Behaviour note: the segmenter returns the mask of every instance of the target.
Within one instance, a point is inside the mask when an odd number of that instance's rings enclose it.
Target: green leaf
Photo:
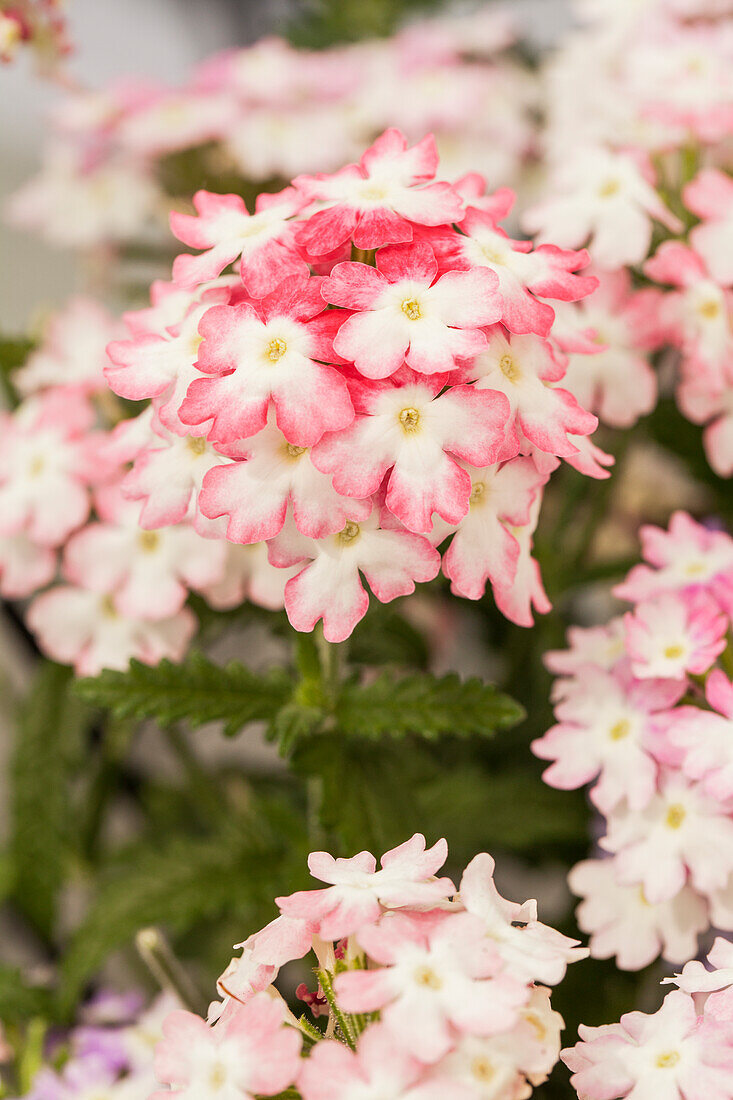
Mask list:
[[[23,365],[34,347],[34,342],[24,338],[9,339],[0,337],[0,385],[9,404],[13,407],[18,404],[19,398],[12,379],[12,375],[19,367]]]
[[[104,671],[98,677],[78,680],[75,691],[87,702],[109,710],[118,718],[155,719],[162,727],[182,721],[195,728],[212,721],[224,721],[224,733],[232,737],[248,723],[261,720],[270,721],[288,700],[292,689],[292,681],[284,670],[276,668],[260,673],[253,672],[238,662],[231,662],[225,667],[215,664],[202,655],[194,653],[182,664],[174,664],[166,659],[154,668],[133,660],[127,672]]]
[[[336,706],[335,718],[338,729],[347,736],[376,739],[386,736],[399,737],[411,734],[430,740],[446,735],[465,737],[474,735],[486,737],[520,722],[524,717],[524,711],[519,704],[490,685],[476,678],[462,680],[454,673],[439,678],[418,674],[398,679],[387,672],[371,683],[363,684],[351,682],[344,685]]]
[[[76,817],[70,795],[72,781],[76,778],[83,732],[91,722],[91,715],[69,691],[72,674],[68,668],[44,661],[19,714],[16,740],[10,766],[10,807],[11,825],[9,846],[11,889],[14,902],[46,939],[51,938],[56,918],[56,898],[62,883],[69,844],[74,834]]]
[[[21,969],[0,964],[0,1018],[4,1024],[19,1023],[27,1023],[31,1018],[48,1015],[52,995],[48,990],[28,985]]]
[[[172,837],[152,848],[148,839],[133,846],[108,869],[97,889],[92,907],[71,941],[61,967],[63,1012],[70,1012],[89,978],[114,950],[131,944],[137,931],[146,926],[160,926],[169,934],[182,935],[199,926],[206,928],[234,913],[244,936],[272,917],[273,898],[292,882],[301,883],[304,877],[306,846],[300,835],[300,817],[277,802],[271,806],[259,797],[251,805],[247,816],[232,820],[225,831],[204,837]]]

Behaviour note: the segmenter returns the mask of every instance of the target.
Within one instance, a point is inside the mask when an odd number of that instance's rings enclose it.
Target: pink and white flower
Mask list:
[[[183,523],[158,530],[142,530],[139,525],[140,505],[122,498],[118,485],[96,493],[96,509],[101,521],[89,524],[68,542],[64,556],[64,574],[71,582],[110,597],[114,610],[125,618],[135,619],[166,620],[180,612],[191,588],[205,587],[219,580],[224,568],[225,546],[221,541],[203,538],[190,526]]]
[[[523,220],[524,228],[539,235],[539,241],[551,241],[563,248],[576,248],[586,245],[595,265],[611,270],[639,263],[648,255],[655,220],[673,232],[682,232],[682,225],[663,203],[654,187],[654,174],[650,165],[630,155],[596,147],[579,150],[560,165],[550,183],[551,197],[540,202],[526,213]]]
[[[0,413],[4,443],[0,460],[0,536],[26,535],[33,543],[48,547],[60,546],[72,531],[84,524],[91,508],[88,486],[109,472],[98,456],[99,436],[92,431],[94,412],[86,399],[81,393],[71,390],[45,393],[28,399],[12,413]]]
[[[380,967],[369,970],[349,970],[336,976],[334,987],[340,1005],[347,1013],[380,1011],[382,1020],[409,1053],[426,1063],[435,1063],[453,1047],[455,1032],[477,1035],[490,1035],[509,1030],[518,1020],[518,1010],[528,1000],[528,987],[514,975],[502,973],[502,963],[479,918],[465,912],[451,913],[432,912],[421,915],[389,913],[376,924],[364,926],[358,933],[359,944]]]
[[[432,248],[421,240],[411,244],[386,248],[377,252],[376,267],[350,262],[337,264],[323,284],[323,295],[328,302],[356,311],[343,322],[334,340],[334,348],[339,355],[355,364],[358,371],[367,378],[378,379],[394,374],[404,363],[420,374],[446,373],[454,370],[460,361],[474,358],[487,344],[481,328],[498,320],[501,313],[501,302],[497,295],[498,279],[488,269],[448,272],[438,278],[438,264]]]
[[[619,882],[615,858],[585,860],[575,865],[568,874],[568,884],[572,892],[583,899],[576,910],[576,918],[582,931],[590,935],[589,947],[592,958],[606,959],[614,956],[620,969],[636,971],[644,968],[660,955],[670,963],[678,963],[688,959],[696,953],[698,936],[709,927],[708,903],[688,885],[666,900],[652,904],[638,885],[626,885]]]
[[[250,294],[261,297],[271,291],[284,279],[293,275],[304,276],[308,274],[307,266],[295,247],[293,218],[307,203],[292,187],[276,194],[262,193],[257,197],[254,214],[250,215],[241,197],[236,195],[220,195],[201,190],[194,195],[193,201],[197,216],[173,212],[171,216],[171,229],[176,237],[190,247],[206,250],[197,256],[185,254],[178,257],[173,268],[174,283],[186,289],[217,277],[231,262],[239,261],[241,278]]]
[[[699,780],[712,799],[722,802],[733,797],[733,685],[722,670],[716,668],[711,671],[706,680],[705,695],[710,710],[692,706],[683,706],[675,709],[663,724],[664,735],[671,745],[671,757],[677,760],[682,753],[680,765],[684,773],[692,779]]]
[[[708,270],[715,281],[725,286],[733,285],[733,183],[731,177],[717,168],[705,168],[684,188],[683,195],[686,207],[703,220],[691,231],[690,240],[695,250],[704,260]]]
[[[642,679],[655,678],[682,679],[686,673],[700,675],[708,671],[725,647],[728,618],[721,613],[715,601],[705,594],[682,595],[675,593],[666,593],[639,604],[634,611],[625,616],[626,644],[633,674]]]
[[[125,617],[118,612],[110,595],[85,588],[61,585],[52,588],[35,599],[28,610],[26,622],[46,654],[60,663],[73,665],[77,676],[95,676],[105,668],[124,671],[132,658],[156,666],[163,658],[175,661],[181,661],[196,630],[196,619],[186,607],[169,618],[156,620]]]
[[[319,539],[343,530],[348,522],[360,523],[368,518],[372,508],[371,499],[353,499],[336,491],[327,476],[312,462],[313,454],[306,448],[293,444],[271,423],[247,441],[246,458],[231,464],[214,466],[206,473],[199,499],[200,512],[211,519],[227,516],[226,536],[231,542],[249,544],[271,539],[282,530],[289,506],[297,530],[310,538]]]
[[[237,1006],[212,1027],[190,1012],[178,1011],[171,1014],[163,1025],[164,1037],[156,1052],[155,1065],[157,1077],[171,1088],[154,1094],[156,1100],[172,1095],[187,1099],[218,1094],[250,1100],[257,1094],[269,1096],[282,1092],[293,1083],[299,1073],[301,1038],[296,1029],[284,1026],[284,1005],[264,994],[259,994],[246,1004]]]
[[[387,382],[366,388],[355,422],[343,432],[325,434],[313,451],[313,461],[317,468],[333,476],[333,486],[339,493],[362,498],[375,493],[385,481],[387,508],[412,532],[430,532],[434,513],[453,525],[467,515],[472,488],[470,475],[456,459],[486,467],[504,452],[504,426],[509,413],[509,403],[503,395],[481,391],[469,386],[455,386],[443,393],[440,379],[424,378],[404,370]]]
[[[318,278],[305,279],[295,276],[281,282],[275,290],[256,304],[222,305],[211,308],[201,319],[197,330],[203,339],[196,364],[199,370],[210,376],[193,381],[181,406],[182,421],[198,425],[210,422],[209,439],[227,443],[250,437],[265,427],[271,401],[274,407],[277,423],[290,443],[307,448],[318,441],[325,431],[346,428],[355,416],[344,379],[334,367],[333,338],[343,316],[342,311],[326,310]]]
[[[324,852],[312,853],[307,863],[313,876],[331,884],[326,890],[304,891],[276,900],[284,916],[317,921],[318,934],[324,939],[335,940],[347,936],[374,922],[384,910],[415,907],[429,909],[456,891],[451,879],[434,877],[447,858],[447,843],[442,839],[428,849],[423,834],[415,834],[411,839],[382,856],[380,869],[376,870],[376,859],[367,851],[348,859],[336,859]]]
[[[650,802],[656,791],[657,765],[648,751],[648,737],[654,726],[654,716],[674,705],[684,693],[684,682],[657,680],[635,681],[625,665],[610,672],[592,665],[581,669],[581,675],[556,706],[555,713],[560,722],[532,744],[532,750],[539,758],[554,761],[542,775],[546,783],[560,789],[575,789],[599,777],[590,797],[603,813],[608,814],[626,799],[633,810],[640,810]]]
[[[672,899],[688,882],[699,892],[705,894],[724,888],[733,869],[733,800],[722,802],[711,799],[700,782],[692,782],[673,770],[661,774],[658,791],[642,809],[633,809],[625,804],[616,808],[609,819],[607,835],[600,841],[601,847],[615,854],[619,883],[643,886],[645,896],[653,904]]]
[[[486,349],[480,352],[469,369],[471,378],[477,379],[478,389],[491,389],[504,393],[510,403],[511,415],[507,423],[507,441],[518,432],[541,451],[561,457],[568,457],[578,453],[578,449],[569,438],[570,433],[581,436],[591,434],[597,426],[597,418],[580,407],[570,392],[550,384],[562,379],[566,368],[555,356],[549,343],[534,335],[507,336],[498,326],[490,331]]]
[[[653,1015],[635,1012],[625,1014],[619,1023],[593,1028],[580,1025],[581,1043],[563,1051],[560,1056],[573,1073],[571,1082],[581,1100],[611,1100],[628,1096],[688,1100],[727,1100],[730,1096],[730,1075],[733,1070],[733,1037],[730,1031],[712,1020],[699,1018],[692,998],[680,990],[667,995],[661,1008]]]
[[[508,590],[513,586],[519,564],[520,544],[511,529],[530,523],[532,504],[540,495],[548,476],[539,472],[531,458],[516,458],[511,461],[482,468],[464,466],[471,480],[468,514],[457,523],[457,529],[443,557],[442,571],[451,581],[451,591],[468,599],[481,599],[488,579],[492,585]]]
[[[383,603],[414,591],[415,582],[432,580],[439,570],[440,556],[425,538],[402,529],[395,529],[396,519],[391,526],[380,526],[380,517],[374,511],[368,519],[358,523],[349,520],[340,532],[319,540],[309,540],[287,526],[270,543],[270,559],[275,565],[287,567],[311,560],[286,584],[285,605],[289,620],[296,630],[309,632],[321,618],[326,639],[333,642],[346,639],[367,611],[369,598],[360,580],[360,572],[364,575],[375,597]]]
[[[409,242],[413,240],[413,225],[437,226],[459,221],[464,205],[457,192],[447,182],[432,183],[439,162],[434,138],[430,134],[410,149],[399,130],[389,129],[365,152],[358,165],[350,165],[331,176],[298,176],[293,185],[310,202],[320,207],[298,231],[298,241],[310,257],[320,257],[333,252],[350,239],[358,249],[369,250],[387,245]]]

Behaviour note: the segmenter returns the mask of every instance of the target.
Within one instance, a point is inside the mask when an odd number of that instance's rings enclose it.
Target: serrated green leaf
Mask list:
[[[91,719],[89,712],[68,690],[72,675],[70,669],[44,661],[19,712],[16,739],[10,766],[10,807],[11,823],[9,847],[11,890],[14,902],[44,937],[50,938],[55,923],[56,897],[63,880],[67,851],[74,830],[75,816],[70,796],[71,781],[76,775],[81,738]]]
[[[292,701],[281,708],[270,725],[268,733],[269,738],[276,741],[283,757],[289,755],[299,741],[315,733],[324,720],[324,714],[321,708],[302,704],[296,701]]]
[[[511,727],[523,719],[524,711],[520,705],[491,685],[476,678],[462,680],[455,673],[440,677],[417,674],[399,679],[385,672],[372,683],[360,684],[353,682],[344,685],[336,706],[335,718],[338,729],[347,736],[375,739],[387,736],[400,737],[410,734],[431,740],[447,735],[462,737],[492,735],[498,730]]]
[[[165,660],[153,668],[133,660],[127,672],[104,671],[99,676],[78,681],[75,690],[86,702],[110,710],[117,718],[153,719],[163,726],[182,721],[195,728],[212,721],[224,721],[224,733],[232,737],[250,722],[261,720],[270,721],[288,700],[292,689],[292,681],[284,670],[276,668],[257,674],[236,661],[224,666],[215,664],[202,655],[194,653],[180,665]]]

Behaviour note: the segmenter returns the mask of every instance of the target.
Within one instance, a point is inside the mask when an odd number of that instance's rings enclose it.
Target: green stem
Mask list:
[[[343,1039],[352,1050],[356,1050],[356,1043],[357,1035],[350,1017],[341,1010],[337,1003],[333,986],[331,973],[319,968],[316,972],[321,989],[328,1003],[339,1030]]]

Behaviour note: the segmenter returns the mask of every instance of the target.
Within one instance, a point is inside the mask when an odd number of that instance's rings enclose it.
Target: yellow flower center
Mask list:
[[[477,481],[473,483],[469,499],[469,505],[474,506],[483,500],[486,492],[486,486],[484,482]]]
[[[34,478],[40,475],[44,471],[46,464],[45,459],[42,455],[37,455],[31,461],[29,469],[29,475]]]
[[[421,311],[419,303],[414,297],[410,299],[405,299],[401,305],[401,310],[409,320],[418,320],[421,316]]]
[[[303,455],[307,450],[308,448],[295,445],[288,443],[285,448],[287,455],[291,458],[296,459]]]
[[[488,262],[495,265],[503,266],[505,262],[504,258],[504,254],[499,251],[495,246],[489,245],[481,245],[481,252],[486,260]]]
[[[516,362],[511,354],[506,353],[499,359],[499,367],[506,378],[511,382],[517,382],[521,376],[521,372],[519,366]]]
[[[189,344],[189,355],[196,358],[198,353],[198,349],[203,341],[204,337],[197,333],[195,333],[191,338]]]
[[[279,361],[285,354],[287,350],[287,345],[286,341],[280,338],[274,338],[268,342],[266,349],[266,358],[273,362]]]
[[[698,562],[692,562],[688,564],[685,570],[685,574],[689,577],[696,577],[704,575],[707,571],[707,568],[704,562]]]
[[[420,421],[420,413],[415,407],[406,407],[401,410],[398,418],[403,431],[407,433],[413,433],[418,430]]]
[[[160,541],[159,532],[150,530],[152,531],[142,531],[138,537],[138,542],[141,549],[146,553],[150,553],[156,550]]]
[[[659,1055],[656,1060],[656,1066],[661,1069],[671,1068],[677,1065],[680,1060],[680,1054],[676,1051],[668,1051]]]
[[[103,617],[110,619],[117,618],[118,614],[111,596],[106,594],[102,599],[100,605],[100,610]]]
[[[609,178],[608,180],[604,181],[599,188],[598,193],[601,198],[609,198],[616,194],[620,191],[620,183],[618,179]]]
[[[187,446],[190,452],[195,455],[202,455],[206,450],[207,442],[205,437],[188,437]]]
[[[349,520],[337,537],[341,544],[347,545],[351,543],[359,537],[360,533],[360,525]]]
[[[720,304],[717,300],[711,299],[699,304],[698,311],[701,316],[707,320],[713,320],[719,316],[721,311]]]
[[[494,1066],[488,1058],[484,1056],[479,1056],[474,1058],[471,1064],[471,1072],[474,1078],[483,1083],[489,1083],[495,1074]]]
[[[665,821],[668,828],[673,829],[678,829],[682,824],[686,816],[686,810],[680,803],[669,805],[666,816]]]
[[[523,1012],[523,1017],[533,1030],[538,1041],[540,1042],[544,1041],[547,1035],[547,1028],[540,1018],[533,1012]]]
[[[226,1082],[227,1075],[224,1066],[220,1063],[215,1063],[211,1070],[209,1078],[209,1083],[211,1087],[217,1090],[221,1088]]]
[[[665,657],[669,659],[677,659],[683,656],[684,652],[684,648],[680,644],[675,644],[666,647],[663,652]]]
[[[437,991],[442,988],[443,983],[440,977],[428,966],[419,966],[414,973],[414,979],[416,983],[426,988]]]
[[[620,741],[628,736],[631,730],[631,722],[627,719],[621,719],[614,724],[609,731],[609,738],[613,741]]]

